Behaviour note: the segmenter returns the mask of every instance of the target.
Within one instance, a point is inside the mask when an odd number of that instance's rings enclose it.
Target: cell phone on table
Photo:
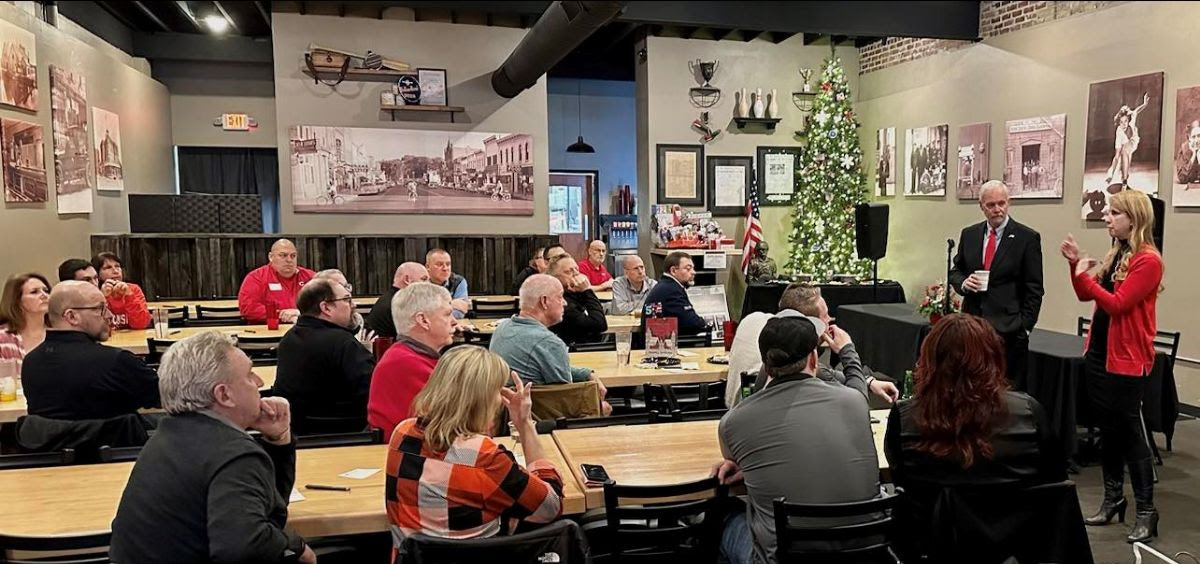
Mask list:
[[[585,480],[585,487],[600,487],[610,479],[604,467],[600,465],[585,464],[581,464],[581,470]]]

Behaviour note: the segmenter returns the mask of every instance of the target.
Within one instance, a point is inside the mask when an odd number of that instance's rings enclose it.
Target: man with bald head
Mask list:
[[[396,293],[416,282],[428,282],[430,278],[429,272],[424,265],[414,262],[404,262],[395,271],[392,286],[378,299],[365,319],[366,327],[377,336],[396,339],[397,333],[391,310],[391,302]]]
[[[51,291],[48,316],[50,324],[44,343],[28,353],[22,365],[22,383],[28,404],[28,413],[51,419],[73,421],[110,418],[135,413],[141,407],[157,407],[160,403],[157,374],[138,357],[126,350],[99,344],[109,338],[111,316],[104,295],[96,285],[82,281],[59,282]]]
[[[986,221],[962,229],[950,276],[950,284],[964,296],[962,307],[963,312],[983,317],[989,321],[1005,341],[1009,380],[1018,385],[1023,384],[1028,353],[1028,336],[1037,322],[1044,292],[1040,233],[1017,222],[1008,215],[1009,195],[1007,186],[1001,181],[993,180],[982,184],[979,196],[979,205]]]
[[[600,240],[592,240],[588,246],[586,259],[577,265],[581,274],[587,277],[594,291],[602,291],[611,289],[613,282],[613,277],[607,270],[604,263],[607,252],[606,244]]]
[[[613,293],[613,298],[609,305],[609,313],[619,315],[640,314],[647,295],[657,282],[647,277],[643,260],[638,255],[625,255],[621,263],[624,274],[613,280],[611,288]]]
[[[296,308],[296,300],[302,285],[315,277],[314,271],[297,265],[298,253],[293,243],[286,239],[279,239],[272,246],[268,255],[269,263],[253,270],[244,279],[238,294],[238,303],[241,316],[249,323],[265,323],[269,304],[273,303],[280,321],[286,323],[294,323],[299,316],[299,312]]]
[[[564,289],[565,308],[561,321],[550,326],[550,331],[559,336],[568,346],[578,342],[597,342],[607,329],[607,322],[602,304],[593,291],[587,278],[580,273],[576,261],[568,255],[560,255],[552,260],[547,273],[556,278]]]

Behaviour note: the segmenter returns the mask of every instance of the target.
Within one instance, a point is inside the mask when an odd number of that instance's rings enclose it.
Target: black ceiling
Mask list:
[[[906,1],[756,2],[630,1],[621,15],[586,40],[549,73],[553,76],[634,80],[634,45],[646,34],[697,39],[750,41],[757,38],[778,42],[803,34],[803,44],[826,43],[863,45],[890,36],[978,40],[979,1],[923,2]],[[262,61],[263,53],[247,54],[258,49],[268,56],[271,12],[382,18],[388,8],[411,8],[415,20],[526,28],[532,26],[550,3],[546,1],[489,2],[485,1],[385,1],[345,2],[323,1],[98,1],[59,3],[60,12],[70,18],[84,3],[99,6],[124,26],[133,36],[131,54],[152,59],[184,58],[234,61],[246,58]],[[231,25],[226,35],[240,36],[240,40],[211,41],[201,19],[210,14],[224,15]],[[88,18],[72,18],[103,38],[99,26],[89,25]],[[179,43],[183,48],[173,49],[172,43]]]

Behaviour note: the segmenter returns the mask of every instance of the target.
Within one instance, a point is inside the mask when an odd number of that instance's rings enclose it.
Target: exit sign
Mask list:
[[[230,131],[247,131],[258,126],[256,120],[243,113],[225,113],[213,125],[219,125],[223,130]]]

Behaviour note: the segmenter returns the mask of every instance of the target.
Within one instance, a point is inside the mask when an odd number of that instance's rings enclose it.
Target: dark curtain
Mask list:
[[[233,194],[256,194],[261,197],[264,232],[278,232],[279,198],[278,162],[276,149],[272,148],[178,147],[178,168],[180,193]]]

